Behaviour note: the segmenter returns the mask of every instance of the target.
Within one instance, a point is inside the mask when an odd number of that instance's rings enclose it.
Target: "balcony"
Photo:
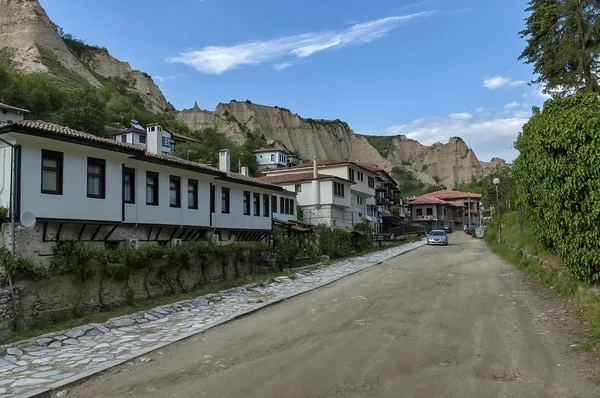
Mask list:
[[[435,216],[431,215],[422,215],[420,216],[415,216],[413,219],[413,220],[418,221],[436,221],[439,219]]]

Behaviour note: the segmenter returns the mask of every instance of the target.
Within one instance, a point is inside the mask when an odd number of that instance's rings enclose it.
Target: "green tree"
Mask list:
[[[542,244],[562,257],[575,275],[584,280],[597,283],[600,279],[600,166],[600,100],[595,93],[580,93],[564,98],[555,98],[545,102],[543,111],[534,107],[533,117],[524,125],[514,147],[521,153],[513,163],[512,170],[517,186],[518,199],[525,207],[525,213],[534,233]]]
[[[527,44],[519,58],[529,64],[533,64],[535,73],[539,76],[531,83],[544,85],[544,93],[551,94],[555,92],[566,93],[575,90],[584,90],[599,93],[600,89],[597,76],[598,68],[598,57],[600,53],[600,6],[598,0],[529,0],[529,7],[525,10],[531,14],[526,18],[526,28],[519,33],[522,38],[527,38]]]
[[[106,120],[105,108],[105,104],[94,88],[85,88],[70,93],[66,100],[60,113],[60,118],[63,125],[89,133],[100,135],[104,132],[104,128]]]

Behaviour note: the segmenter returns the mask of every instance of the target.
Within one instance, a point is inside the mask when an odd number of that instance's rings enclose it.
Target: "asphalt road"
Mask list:
[[[290,397],[424,397],[599,397],[600,387],[593,380],[598,363],[570,346],[582,342],[576,323],[563,305],[542,289],[536,288],[522,273],[493,255],[483,242],[458,232],[451,235],[449,247],[423,247],[320,289],[294,298],[176,344],[147,356],[153,360],[147,363],[136,361],[108,371],[69,389],[68,397]]]

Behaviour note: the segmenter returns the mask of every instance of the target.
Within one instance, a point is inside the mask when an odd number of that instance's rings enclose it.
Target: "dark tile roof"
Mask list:
[[[342,165],[353,165],[367,171],[372,172],[369,168],[365,167],[358,162],[356,162],[345,160],[321,160],[317,162],[319,167],[324,167]],[[313,167],[313,162],[305,162],[307,163],[302,163],[295,166],[289,167],[285,170],[290,170]],[[281,169],[276,169],[273,171],[281,171]],[[266,175],[270,171],[265,171]]]
[[[17,112],[30,113],[30,111],[25,109],[12,106],[7,104],[1,103],[0,104],[0,108],[2,108],[17,111]]]
[[[305,173],[287,173],[279,175],[269,176],[259,178],[260,181],[262,181],[274,184],[278,184],[296,182],[308,181],[313,180],[313,172],[307,172]],[[330,175],[322,174],[318,174],[318,179],[322,180],[329,179],[335,179],[344,181],[353,184],[355,183],[351,181],[340,177]]]
[[[135,154],[138,159],[180,167],[205,173],[220,176],[225,180],[246,184],[254,185],[276,190],[283,190],[279,186],[251,177],[236,173],[230,173],[229,177],[225,173],[214,167],[190,161],[177,157],[165,154],[157,155],[148,151],[143,147],[93,135],[48,122],[31,120],[26,120],[22,121],[16,121],[1,127],[0,128],[0,133],[13,131],[26,133],[39,132],[62,137],[76,139],[79,143],[100,144],[107,149],[113,148]]]
[[[276,151],[283,152],[289,155],[291,154],[287,151],[283,149],[279,148],[260,148],[252,151],[254,152],[252,153],[256,153],[271,152]]]
[[[450,190],[442,190],[426,194],[425,195],[441,199],[448,200],[452,200],[466,198],[481,198],[482,196],[481,194],[469,192],[465,192]]]
[[[449,205],[450,203],[440,199],[426,195],[423,195],[410,200],[409,205],[426,204],[445,204]]]

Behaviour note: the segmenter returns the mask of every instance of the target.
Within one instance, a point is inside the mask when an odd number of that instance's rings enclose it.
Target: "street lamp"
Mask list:
[[[483,226],[483,203],[481,202],[479,202],[479,223],[482,228]]]
[[[493,181],[494,186],[495,184],[496,194],[496,201],[497,215],[498,221],[497,219],[498,225],[498,243],[501,243],[501,227],[500,216],[499,203],[499,199],[498,186],[500,182],[500,178],[494,178]]]

